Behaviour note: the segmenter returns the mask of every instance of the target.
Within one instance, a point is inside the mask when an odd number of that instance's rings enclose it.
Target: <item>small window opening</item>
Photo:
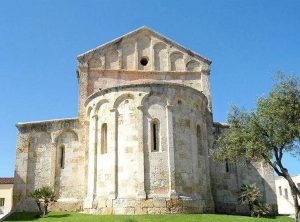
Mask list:
[[[107,153],[107,125],[105,122],[103,125],[102,123],[101,132],[101,154],[103,154]]]
[[[198,154],[201,155],[203,155],[202,145],[201,136],[201,129],[200,125],[197,125],[196,131],[197,141]]]
[[[225,162],[226,168],[226,172],[229,172],[229,163],[227,159]]]
[[[279,186],[279,193],[281,197],[282,195],[282,188],[283,187]]]
[[[178,105],[181,105],[182,103],[182,101],[180,100],[178,100]]]
[[[0,198],[0,207],[3,207],[5,203],[5,198]]]
[[[140,63],[142,66],[146,66],[148,63],[148,58],[144,57],[142,59],[141,57]]]
[[[151,130],[152,144],[152,151],[156,152],[159,151],[159,124],[157,120],[156,120],[152,122],[151,126]]]
[[[61,146],[60,151],[61,152],[60,159],[60,165],[61,169],[64,169],[65,165],[65,147],[63,146]]]
[[[285,198],[288,199],[289,198],[288,195],[288,189],[286,188],[284,189],[285,193]]]

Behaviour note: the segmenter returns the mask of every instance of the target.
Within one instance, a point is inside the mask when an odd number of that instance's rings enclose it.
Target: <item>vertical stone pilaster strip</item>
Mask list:
[[[205,96],[207,97],[208,103],[207,105],[210,112],[212,112],[212,107],[210,86],[210,71],[209,69],[205,69],[201,71],[201,80],[202,90]]]
[[[96,115],[92,116],[90,120],[89,133],[88,155],[88,166],[87,195],[84,208],[92,208],[92,204],[95,192],[95,176],[96,158],[97,132],[97,123],[98,118]]]
[[[152,37],[150,40],[150,49],[149,47],[150,53],[150,59],[149,57],[150,61],[150,70],[153,71],[155,70],[155,63],[154,59],[155,61],[154,54],[154,42]]]
[[[51,174],[50,172],[51,178],[50,183],[50,187],[52,187],[54,191],[56,191],[55,182],[56,173],[57,163],[56,165],[57,161],[56,159],[57,153],[57,145],[52,139],[52,143],[50,144],[51,152]]]
[[[134,47],[135,47],[134,56],[134,64],[135,70],[139,70],[139,59],[138,44],[138,39],[136,39]]]
[[[111,128],[111,140],[109,141],[112,141],[109,148],[111,154],[112,154],[111,158],[112,166],[112,176],[110,196],[109,198],[112,199],[117,199],[118,195],[118,121],[118,114],[117,109],[113,108],[111,110],[110,108],[111,116],[110,126]]]
[[[173,128],[173,115],[172,110],[173,106],[168,104],[169,105],[166,105],[167,126],[167,138],[168,148],[169,174],[169,197],[172,198],[177,198],[178,196],[176,192],[175,181],[175,156],[174,147]]]
[[[146,199],[145,184],[145,163],[144,158],[145,160],[144,145],[144,107],[142,105],[137,107],[138,111],[139,110],[137,121],[138,125],[138,154],[139,158],[137,159],[139,160],[138,167],[139,165],[138,172],[138,177],[139,181],[138,188],[138,198],[141,199]]]

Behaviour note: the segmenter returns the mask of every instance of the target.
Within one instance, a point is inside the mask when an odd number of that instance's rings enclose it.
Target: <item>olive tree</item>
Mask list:
[[[249,160],[263,160],[271,166],[277,174],[287,180],[291,190],[294,202],[295,216],[297,221],[299,214],[299,205],[297,197],[300,197],[300,192],[292,178],[288,170],[282,161],[284,155],[289,153],[299,157],[300,145],[300,83],[298,78],[294,76],[287,76],[281,75],[267,96],[262,97],[258,99],[256,109],[249,111],[239,109],[233,106],[228,118],[229,129],[216,140],[217,147],[213,152],[217,159],[222,160],[236,161],[242,156]]]

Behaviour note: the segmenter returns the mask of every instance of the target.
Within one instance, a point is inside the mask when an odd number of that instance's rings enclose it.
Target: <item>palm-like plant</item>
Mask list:
[[[33,198],[37,204],[38,207],[40,212],[44,212],[39,216],[42,217],[47,217],[48,213],[48,207],[49,203],[55,201],[55,194],[51,188],[52,187],[46,186],[43,187],[39,189],[36,189],[34,192],[30,193],[29,197]],[[41,207],[41,203],[43,203],[44,207],[42,211]]]
[[[255,216],[259,217],[262,215],[268,214],[270,210],[270,207],[266,204],[260,201],[262,195],[261,191],[257,188],[255,184],[245,184],[241,186],[241,187],[239,195],[239,201],[243,204],[248,204],[251,215],[251,216]]]

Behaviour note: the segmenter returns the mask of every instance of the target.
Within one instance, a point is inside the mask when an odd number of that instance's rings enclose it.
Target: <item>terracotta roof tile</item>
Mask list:
[[[13,184],[14,182],[14,178],[0,178],[0,184]]]

